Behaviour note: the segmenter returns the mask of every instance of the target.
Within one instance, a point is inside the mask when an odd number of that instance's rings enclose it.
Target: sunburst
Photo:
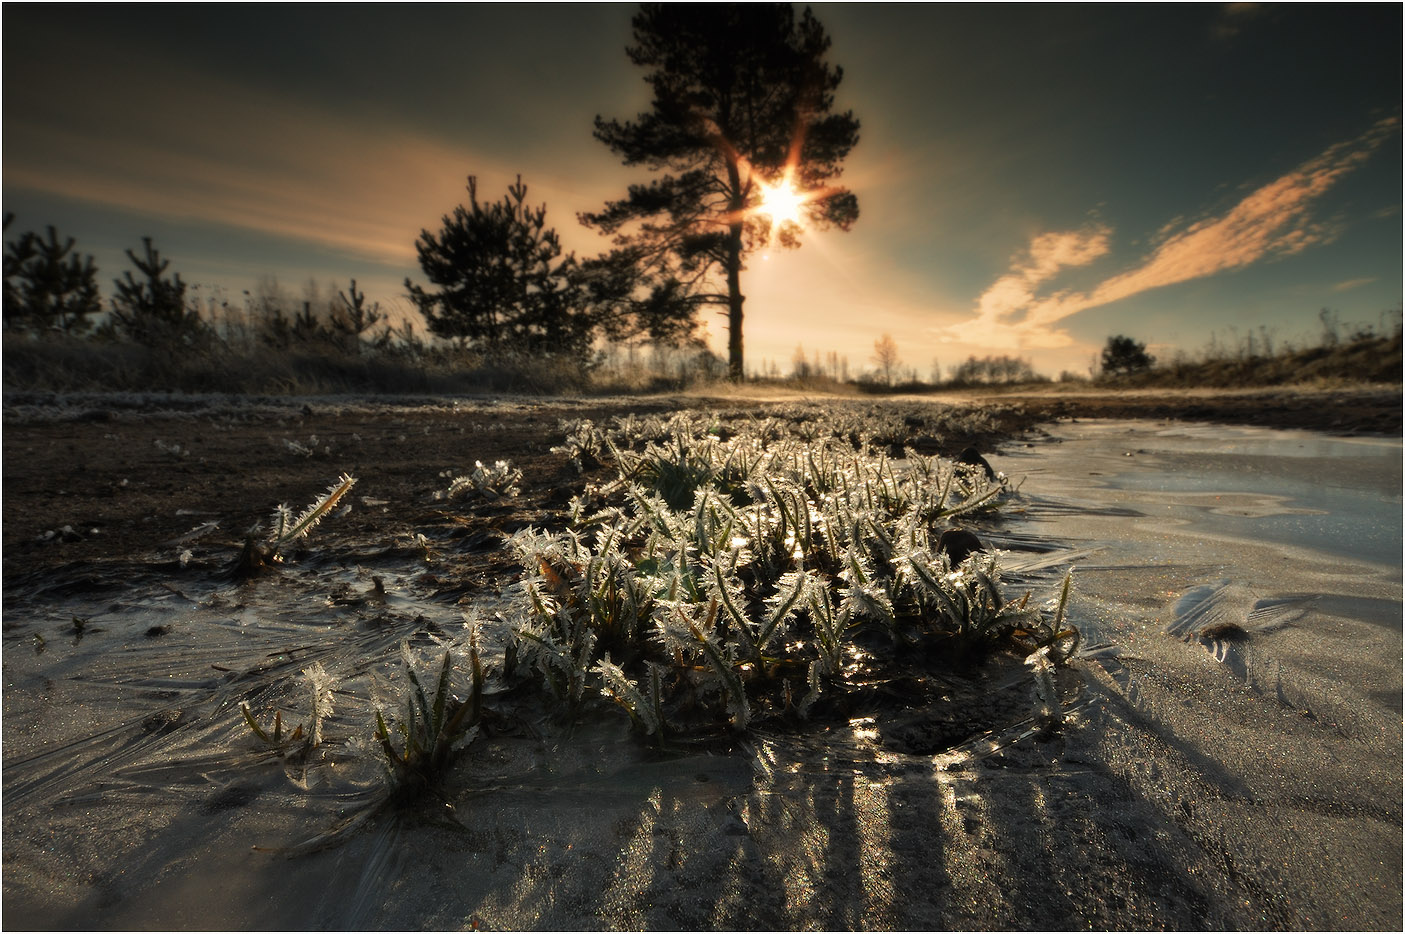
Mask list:
[[[803,193],[795,190],[791,184],[789,177],[785,177],[778,185],[761,184],[762,199],[755,211],[770,216],[773,225],[780,225],[787,222],[801,223],[803,218],[802,211],[803,205],[810,199]]]

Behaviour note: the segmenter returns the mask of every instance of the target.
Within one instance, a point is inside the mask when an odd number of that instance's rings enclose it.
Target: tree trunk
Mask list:
[[[735,225],[729,238],[727,260],[729,355],[729,377],[732,382],[742,383],[744,377],[743,335],[742,330],[744,297],[740,290],[741,248],[741,225]]]
[[[740,290],[740,274],[742,263],[743,233],[743,214],[746,205],[741,176],[741,167],[735,155],[730,155],[727,160],[728,187],[729,195],[728,214],[729,218],[725,260],[728,291],[729,379],[736,384],[744,381],[743,335],[742,331],[744,298]],[[719,122],[725,127],[729,123],[725,105]]]

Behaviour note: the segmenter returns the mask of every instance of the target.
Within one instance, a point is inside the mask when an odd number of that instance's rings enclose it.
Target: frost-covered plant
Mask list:
[[[757,716],[808,711],[825,692],[844,691],[853,673],[910,662],[877,660],[866,630],[887,634],[895,647],[925,644],[924,659],[946,656],[956,665],[999,645],[1031,652],[1048,645],[1053,665],[1064,661],[1077,632],[1021,600],[1002,596],[997,555],[981,552],[954,568],[937,541],[955,517],[995,508],[1010,489],[1002,480],[950,461],[897,448],[916,424],[934,433],[955,422],[947,413],[902,418],[870,408],[841,411],[799,405],[770,418],[723,421],[715,415],[632,416],[616,419],[612,430],[572,425],[580,448],[595,437],[618,477],[573,499],[566,533],[520,532],[513,544],[528,576],[509,654],[575,707],[596,688],[620,704],[642,731],[655,736],[681,714],[712,708],[739,729]]]
[[[585,696],[585,673],[609,650],[632,662],[637,657],[649,626],[654,600],[646,578],[617,548],[621,536],[618,527],[605,527],[597,531],[597,547],[592,549],[573,533],[550,536],[523,531],[511,540],[520,562],[536,571],[523,584],[527,599],[526,618],[515,628],[515,647],[518,660],[537,671],[551,692],[574,707]]]
[[[402,643],[402,658],[410,685],[403,716],[392,732],[381,709],[377,707],[375,737],[385,757],[393,794],[403,799],[436,790],[456,754],[473,741],[483,709],[482,702],[485,674],[478,651],[476,633],[471,633],[469,643],[469,665],[471,684],[467,698],[458,701],[452,694],[451,676],[454,668],[452,650],[445,651],[432,695],[427,693],[416,671],[407,643]]]
[[[598,466],[602,463],[606,444],[603,432],[589,419],[573,420],[562,419],[559,423],[559,428],[565,435],[564,444],[552,447],[550,452],[566,454],[573,467],[578,474]]]
[[[520,469],[513,468],[508,460],[498,460],[490,467],[477,460],[472,473],[453,477],[447,490],[435,496],[439,498],[450,499],[473,497],[489,500],[512,497],[519,494],[523,475]]]
[[[154,446],[163,453],[179,458],[184,458],[189,456],[190,450],[188,446],[183,447],[180,443],[169,443],[157,438],[154,442]]]
[[[309,534],[338,504],[358,481],[344,472],[338,480],[308,506],[302,513],[294,517],[287,504],[280,504],[275,510],[271,519],[272,528],[268,540],[275,554],[289,544]]]
[[[1065,577],[1053,611],[1053,621],[1031,632],[1020,632],[1021,637],[1035,636],[1038,646],[1024,661],[1033,671],[1035,697],[1040,709],[1037,718],[1047,730],[1057,730],[1064,722],[1064,712],[1054,679],[1054,672],[1057,666],[1064,663],[1078,648],[1080,636],[1077,630],[1066,626],[1065,617],[1072,581],[1071,570]]]
[[[246,537],[243,549],[234,569],[234,576],[239,579],[252,579],[267,569],[271,563],[278,561],[284,548],[308,534],[324,518],[332,512],[356,483],[356,479],[345,473],[300,514],[295,517],[287,504],[277,505],[271,517],[271,530],[267,538],[267,547],[260,546],[255,538],[262,526],[255,524]]]
[[[935,609],[946,623],[949,630],[956,638],[971,641],[1006,635],[1025,618],[1026,601],[1008,603],[1003,599],[995,582],[998,578],[997,560],[994,554],[977,553],[968,558],[959,571],[952,572],[944,553],[935,559],[925,552],[916,551],[902,557],[905,576],[919,605]]]
[[[648,679],[647,688],[643,689],[612,662],[608,653],[592,670],[602,681],[602,694],[619,704],[629,715],[636,728],[648,735],[652,735],[659,744],[663,742],[666,723],[662,707],[662,676],[663,666],[652,662],[647,663]]]
[[[849,437],[811,429],[803,443],[784,419],[766,419],[723,433],[716,419],[680,414],[669,418],[632,416],[601,436],[618,479],[572,500],[572,530],[554,535],[526,530],[512,539],[519,560],[528,573],[510,654],[575,709],[593,686],[625,708],[641,731],[655,736],[679,710],[706,707],[716,698],[733,728],[742,728],[758,714],[793,710],[804,714],[825,691],[843,690],[854,633],[874,627],[897,643],[927,642],[957,663],[988,647],[1054,637],[1025,599],[1009,603],[1001,596],[996,556],[979,553],[955,569],[936,544],[950,518],[994,507],[1008,488],[948,461],[911,452],[898,461],[869,446],[863,419],[841,428]]]
[[[305,443],[289,438],[284,438],[284,448],[290,453],[297,456],[310,458],[319,452],[327,457],[333,453],[330,444],[322,444],[316,434],[312,434]]]
[[[275,710],[273,723],[267,729],[259,723],[247,704],[240,705],[246,722],[255,736],[267,746],[283,753],[295,751],[304,752],[321,745],[323,723],[333,713],[333,693],[334,681],[319,662],[301,672],[310,690],[309,718],[307,724],[299,724],[285,734],[280,711]]]
[[[1012,640],[1017,647],[1038,650],[1047,650],[1046,656],[1056,665],[1064,663],[1078,652],[1082,639],[1080,631],[1066,622],[1067,606],[1073,582],[1073,573],[1071,568],[1064,578],[1059,595],[1051,604],[1049,609],[1052,619],[1046,622],[1042,613],[1031,614],[1025,626],[1012,632]]]
[[[692,503],[696,492],[714,478],[713,467],[705,452],[695,451],[678,435],[673,438],[671,444],[649,444],[642,453],[638,454],[610,446],[623,481],[636,483],[656,493],[673,509],[682,509]]]

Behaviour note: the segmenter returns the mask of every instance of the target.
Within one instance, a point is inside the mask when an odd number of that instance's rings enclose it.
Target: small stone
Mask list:
[[[979,469],[991,480],[998,480],[996,473],[986,459],[973,447],[966,447],[956,457],[957,462]]]
[[[961,564],[971,553],[987,551],[987,549],[975,534],[966,529],[960,527],[945,530],[938,539],[937,552],[947,554],[953,568]]]

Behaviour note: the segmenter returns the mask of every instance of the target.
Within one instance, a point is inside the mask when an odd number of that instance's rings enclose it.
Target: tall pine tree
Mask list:
[[[830,113],[843,70],[824,60],[831,42],[808,6],[798,18],[790,4],[644,4],[633,19],[634,43],[625,50],[633,63],[649,70],[645,79],[653,91],[653,109],[626,123],[597,116],[594,135],[630,165],[643,165],[657,174],[646,183],[631,185],[626,197],[580,217],[581,222],[615,237],[614,251],[585,265],[597,288],[596,301],[611,300],[644,313],[651,327],[693,316],[703,304],[726,305],[729,335],[729,370],[733,380],[743,377],[743,297],[739,281],[746,254],[773,238],[785,247],[798,246],[801,227],[848,229],[858,216],[857,196],[836,184],[842,161],[858,140],[858,122],[851,112]]]

